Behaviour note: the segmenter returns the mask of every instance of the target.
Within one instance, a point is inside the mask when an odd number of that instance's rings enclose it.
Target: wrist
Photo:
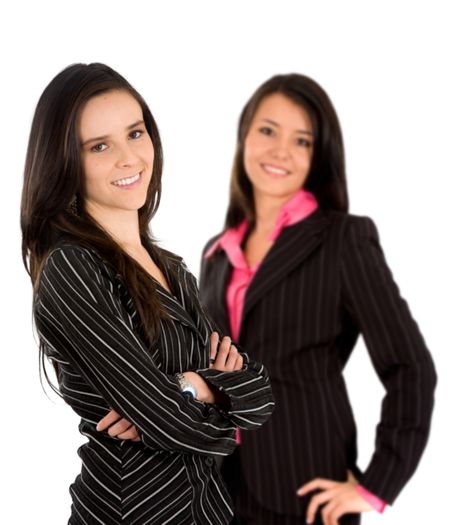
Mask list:
[[[383,513],[386,506],[386,502],[374,494],[369,491],[363,486],[359,483],[356,487],[356,489],[360,495],[367,503],[371,505],[371,507],[379,513]]]
[[[174,375],[176,379],[181,392],[184,395],[189,396],[193,399],[196,399],[198,396],[197,388],[195,386],[184,373],[178,373]]]
[[[202,402],[211,404],[215,402],[214,394],[208,383],[198,374],[195,372],[189,371],[183,373],[183,374],[187,381],[193,385],[196,391],[196,399]]]

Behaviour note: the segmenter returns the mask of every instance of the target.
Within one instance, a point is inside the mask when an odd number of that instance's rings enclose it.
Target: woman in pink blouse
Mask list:
[[[200,288],[202,299],[216,323],[269,369],[277,407],[270,422],[256,433],[237,433],[238,449],[221,466],[237,507],[237,523],[266,525],[277,524],[322,523],[326,525],[359,524],[361,512],[375,510],[382,512],[386,503],[391,504],[416,468],[428,437],[436,377],[430,354],[385,261],[374,223],[368,218],[349,215],[341,130],[333,105],[322,88],[306,75],[278,75],[265,82],[252,96],[241,113],[225,230],[208,242],[203,253]],[[363,335],[375,369],[386,390],[373,457],[364,472],[357,465],[356,430],[342,372],[359,335]]]

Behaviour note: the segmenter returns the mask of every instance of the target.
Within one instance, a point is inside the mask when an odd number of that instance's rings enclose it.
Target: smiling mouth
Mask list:
[[[129,187],[131,186],[140,180],[142,173],[143,172],[139,172],[139,173],[133,176],[117,180],[112,182],[112,186],[113,185],[121,187]]]
[[[271,176],[278,177],[288,176],[291,172],[283,168],[268,164],[263,164],[261,165],[264,171]]]

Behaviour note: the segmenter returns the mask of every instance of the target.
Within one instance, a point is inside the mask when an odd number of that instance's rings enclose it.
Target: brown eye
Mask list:
[[[129,137],[132,139],[136,139],[140,138],[143,134],[144,132],[140,130],[134,130],[129,133]]]
[[[308,140],[304,138],[300,138],[298,139],[297,140],[297,145],[299,145],[304,147],[308,147],[308,149],[311,145],[311,141]]]
[[[91,150],[92,151],[96,153],[102,152],[103,151],[107,148],[106,144],[102,143],[98,144],[97,144],[92,147]]]
[[[268,136],[272,136],[273,135],[273,131],[272,128],[266,126],[259,128],[259,132],[263,134],[264,135]]]

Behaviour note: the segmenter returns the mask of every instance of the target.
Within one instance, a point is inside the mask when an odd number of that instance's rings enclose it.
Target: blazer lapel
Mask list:
[[[170,293],[157,282],[157,290],[160,296],[162,302],[170,318],[182,323],[198,333],[198,329],[191,315],[193,305],[190,301],[189,296],[190,292],[186,287],[186,277],[184,271],[181,267],[181,259],[174,259],[169,256],[167,262],[170,266],[171,270],[166,272],[166,278],[169,284],[172,293]],[[176,278],[172,279],[173,274]]]
[[[267,254],[257,271],[246,293],[241,325],[242,326],[245,318],[257,302],[290,271],[301,263],[322,241],[324,232],[328,222],[325,213],[319,208],[308,217],[300,222],[285,228]]]
[[[191,317],[186,310],[184,305],[180,303],[178,299],[170,294],[162,287],[158,284],[157,291],[160,296],[161,301],[165,308],[170,318],[187,326],[191,328],[195,331],[197,331],[197,328],[194,323]]]
[[[208,281],[202,282],[202,287],[206,296],[211,297],[217,297],[213,303],[210,299],[208,302],[214,305],[208,309],[209,313],[225,335],[231,335],[231,331],[227,308],[226,293],[227,287],[232,271],[232,267],[225,252],[220,248],[213,254],[214,260],[214,264],[212,265],[213,271],[208,277]]]

